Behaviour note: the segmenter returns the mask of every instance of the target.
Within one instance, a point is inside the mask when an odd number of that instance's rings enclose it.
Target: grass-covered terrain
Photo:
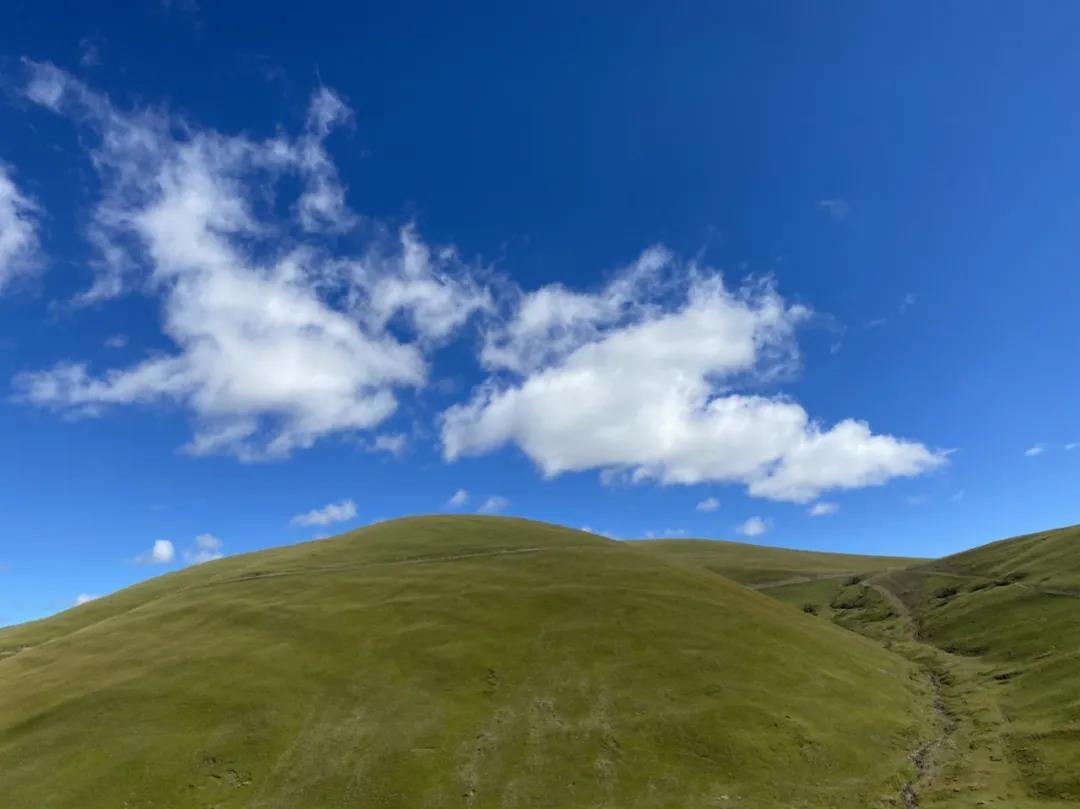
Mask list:
[[[909,755],[936,728],[931,686],[916,663],[867,638],[713,573],[630,544],[528,521],[478,517],[431,517],[382,523],[337,538],[222,560],[164,576],[42,621],[0,631],[0,805],[21,809],[294,809],[403,807],[843,807],[900,806],[918,768]]]
[[[924,666],[935,686],[942,730],[923,756],[918,796],[920,806],[964,807],[982,805],[1048,807],[1080,805],[1080,526],[1000,541],[930,563],[864,575],[786,584],[761,590],[791,605],[882,641],[888,648]]]
[[[924,560],[901,557],[890,557],[795,550],[716,540],[685,539],[637,540],[634,546],[669,560],[678,561],[718,573],[741,583],[756,587],[811,580],[827,577],[858,574],[910,567]]]
[[[1080,805],[1080,527],[1028,535],[934,561],[796,551],[698,539],[625,543],[535,522],[485,517],[430,517],[387,522],[336,538],[221,560],[164,576],[39,622],[0,630],[0,807],[236,809],[366,807],[889,807],[1010,807],[1042,809]]]

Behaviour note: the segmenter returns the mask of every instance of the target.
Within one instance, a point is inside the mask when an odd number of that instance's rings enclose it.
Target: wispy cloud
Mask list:
[[[494,495],[487,498],[478,508],[477,512],[483,514],[495,514],[503,511],[509,506],[509,500],[501,496]]]
[[[646,532],[646,538],[651,539],[678,538],[686,536],[687,532],[685,529],[679,528],[667,528],[657,531],[650,531]]]
[[[839,508],[838,504],[830,502],[817,502],[812,505],[808,511],[809,516],[815,517],[832,515],[838,512]]]
[[[394,456],[399,456],[404,453],[408,443],[408,436],[403,433],[379,434],[373,440],[371,446],[373,450],[380,452],[384,452]]]
[[[212,534],[206,533],[196,536],[191,547],[184,551],[185,562],[190,565],[195,565],[223,558],[224,554],[222,552],[223,542]]]
[[[459,489],[446,501],[446,506],[452,508],[462,508],[467,504],[470,498],[468,491],[465,489]]]
[[[714,497],[709,497],[697,503],[696,510],[702,512],[712,512],[719,508],[720,504],[719,500]]]
[[[123,334],[114,334],[105,339],[103,343],[105,347],[113,349],[120,349],[126,347],[128,344],[128,337]]]
[[[175,559],[175,547],[172,541],[168,539],[159,539],[154,542],[150,550],[138,556],[133,560],[135,564],[146,565],[169,564]]]
[[[353,519],[357,514],[356,506],[352,498],[331,503],[321,508],[316,509],[294,516],[290,522],[295,525],[312,526],[323,526]]]
[[[1080,442],[1071,442],[1064,445],[1064,449],[1067,451],[1071,451],[1080,447]]]
[[[81,38],[78,45],[79,53],[79,61],[82,66],[88,68],[98,67],[102,62],[103,51],[106,44],[104,37],[99,34],[91,34]]]
[[[1028,457],[1035,457],[1044,453],[1047,448],[1045,444],[1039,443],[1028,448],[1024,451],[1024,455]]]
[[[758,516],[755,516],[748,519],[735,528],[738,533],[748,537],[754,537],[762,535],[768,531],[770,526],[769,521]]]
[[[0,293],[17,278],[29,275],[40,269],[42,262],[38,232],[39,208],[35,201],[17,187],[6,164],[0,161]]]
[[[89,602],[95,600],[99,598],[99,596],[85,593],[82,593],[77,596],[74,602],[75,606],[80,606]]]

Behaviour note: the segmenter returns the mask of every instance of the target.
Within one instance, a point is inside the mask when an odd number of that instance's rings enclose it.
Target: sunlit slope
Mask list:
[[[941,763],[922,786],[922,806],[967,807],[978,799],[993,805],[1054,807],[1080,804],[1080,528],[1072,527],[1003,540],[912,568],[869,575],[852,585],[845,578],[788,584],[761,591],[870,636],[902,645],[906,626],[919,644],[907,647],[928,661],[942,685],[942,698],[953,729],[935,754]],[[944,654],[925,656],[927,648]]]
[[[831,553],[785,549],[729,541],[687,539],[683,540],[665,539],[634,541],[633,546],[668,559],[678,561],[719,573],[742,583],[755,586],[784,582],[792,582],[910,567],[925,560],[909,558]]]
[[[1010,756],[1034,796],[1080,802],[1080,527],[1071,527],[994,543],[932,564],[919,584],[916,611],[924,636],[936,645],[961,655],[976,656],[988,664],[987,674],[997,691],[1008,722],[1006,735]]]
[[[4,807],[153,809],[373,807],[832,807],[894,805],[929,707],[910,665],[865,639],[723,579],[595,536],[531,522],[493,518],[432,517],[387,522],[330,540],[228,559],[164,577],[44,621],[0,633],[0,793]]]

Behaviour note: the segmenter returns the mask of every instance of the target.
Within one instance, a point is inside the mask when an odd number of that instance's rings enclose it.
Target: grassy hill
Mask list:
[[[895,568],[906,568],[927,560],[902,557],[892,557],[831,553],[787,549],[716,540],[684,539],[637,540],[633,544],[640,549],[667,559],[692,565],[721,574],[741,583],[757,587],[880,571]]]
[[[153,580],[48,619],[0,631],[0,805],[41,809],[239,809],[373,807],[849,807],[902,806],[904,785],[916,776],[910,754],[935,726],[929,685],[916,664],[874,642],[705,570],[626,543],[528,521],[475,517],[430,517],[381,523],[337,538],[221,560]]]
[[[933,678],[945,731],[927,755],[919,805],[951,807],[978,805],[1057,807],[1080,805],[1080,540],[1080,526],[999,541],[929,563],[857,577],[788,583],[761,591],[885,643],[891,649],[924,666]]]

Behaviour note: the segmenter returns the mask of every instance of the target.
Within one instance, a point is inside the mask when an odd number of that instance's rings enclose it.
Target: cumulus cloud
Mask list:
[[[314,526],[323,526],[352,519],[358,514],[353,500],[347,499],[329,504],[321,508],[312,510],[292,518],[291,523],[295,525]]]
[[[748,537],[754,537],[759,536],[767,532],[769,528],[769,522],[760,517],[755,516],[748,519],[736,527],[736,531],[741,534]]]
[[[499,513],[505,510],[509,504],[509,500],[501,496],[494,495],[489,497],[478,507],[477,512],[483,514],[494,514]]]
[[[41,265],[38,226],[39,210],[37,204],[17,187],[7,165],[0,161],[0,293],[17,278],[34,273]]]
[[[175,547],[172,541],[165,539],[159,539],[154,542],[150,550],[136,557],[133,561],[137,564],[144,565],[167,564],[172,562],[175,557]]]
[[[446,506],[452,508],[460,508],[465,506],[469,500],[469,494],[467,490],[463,489],[459,489],[446,501]]]
[[[185,562],[190,565],[195,565],[223,558],[223,542],[212,534],[205,533],[196,536],[191,546],[184,551]]]
[[[162,330],[175,349],[131,366],[94,371],[86,362],[70,360],[16,378],[17,394],[25,401],[82,415],[96,415],[111,406],[164,402],[182,405],[194,416],[194,435],[184,449],[194,454],[231,453],[244,460],[279,459],[328,435],[374,428],[396,412],[398,391],[423,387],[428,379],[427,353],[476,312],[489,306],[490,295],[478,279],[481,270],[464,264],[450,248],[429,248],[410,225],[395,233],[349,211],[344,187],[324,144],[327,136],[351,115],[343,101],[326,87],[314,92],[302,132],[259,140],[201,128],[159,109],[124,110],[52,65],[28,63],[27,98],[76,121],[92,145],[90,158],[101,180],[101,195],[88,230],[99,255],[93,284],[75,303],[96,302],[136,288],[161,298]],[[358,254],[340,255],[336,235],[350,229],[363,246]],[[276,194],[282,188],[298,188],[292,203]]]
[[[596,294],[575,293],[553,285],[523,296],[509,321],[490,327],[481,358],[493,374],[465,403],[453,406],[442,415],[443,454],[448,460],[489,452],[507,444],[517,444],[548,478],[569,471],[600,469],[607,479],[655,480],[663,484],[740,483],[756,496],[807,503],[824,491],[879,485],[893,478],[918,475],[945,463],[945,456],[918,443],[872,432],[866,423],[849,418],[829,427],[812,420],[799,404],[781,395],[767,396],[745,390],[783,377],[797,367],[796,327],[811,315],[805,307],[787,303],[767,281],[729,290],[718,272],[692,264],[684,266],[665,250],[653,247]]]
[[[813,504],[808,510],[808,514],[813,517],[833,515],[838,512],[839,508],[838,504],[830,502],[821,501]]]
[[[703,512],[711,512],[716,510],[721,505],[718,499],[714,497],[709,497],[697,503],[696,510]]]
[[[1028,457],[1035,457],[1043,454],[1046,450],[1045,444],[1036,444],[1028,448],[1024,451],[1024,455]]]
[[[74,602],[75,606],[80,606],[89,602],[95,600],[99,598],[99,596],[85,593],[82,593],[77,596]]]

